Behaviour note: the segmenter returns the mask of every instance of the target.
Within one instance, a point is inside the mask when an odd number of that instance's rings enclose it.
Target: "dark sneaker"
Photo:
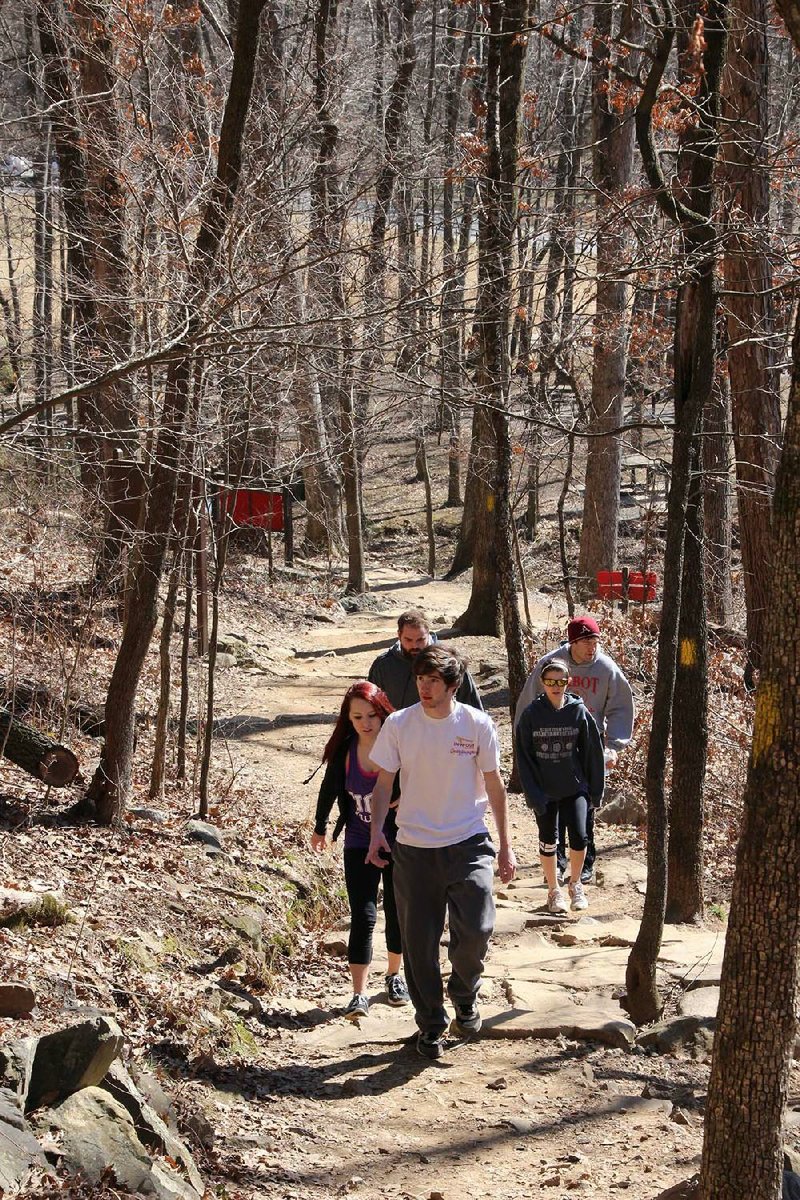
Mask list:
[[[355,993],[344,1011],[344,1016],[351,1021],[357,1021],[361,1018],[369,1014],[369,1002],[366,995]]]
[[[450,1025],[450,1032],[458,1037],[464,1038],[476,1035],[482,1027],[482,1021],[477,1004],[474,1002],[468,1005],[455,1005],[456,1014]]]
[[[419,1054],[426,1058],[433,1060],[437,1059],[442,1056],[443,1050],[443,1036],[442,1031],[422,1031],[418,1034],[417,1041],[417,1049]]]
[[[593,866],[584,866],[581,872],[580,883],[585,885],[593,882]]]
[[[392,974],[385,977],[385,982],[388,1004],[395,1007],[403,1006],[409,1002],[409,993],[403,976],[399,974]]]
[[[559,885],[565,885],[569,883],[571,875],[570,865],[567,863],[557,865],[557,881]]]

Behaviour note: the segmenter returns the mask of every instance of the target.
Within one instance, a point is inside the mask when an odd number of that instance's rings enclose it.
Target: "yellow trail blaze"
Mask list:
[[[754,766],[769,750],[776,740],[779,724],[781,707],[781,690],[779,684],[773,681],[765,681],[760,686],[757,693],[752,746],[752,758]]]
[[[679,662],[682,667],[693,667],[697,665],[697,649],[696,640],[689,638],[681,639],[679,651]]]

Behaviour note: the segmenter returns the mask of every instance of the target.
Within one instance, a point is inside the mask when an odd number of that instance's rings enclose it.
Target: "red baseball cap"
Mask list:
[[[592,638],[601,636],[598,624],[592,617],[587,616],[583,616],[572,619],[568,624],[567,630],[568,640],[570,644],[585,638]]]

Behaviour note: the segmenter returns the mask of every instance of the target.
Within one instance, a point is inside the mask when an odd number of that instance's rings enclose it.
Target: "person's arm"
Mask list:
[[[531,719],[527,714],[523,713],[516,728],[515,735],[515,748],[520,779],[527,804],[537,812],[543,812],[547,805],[548,799],[540,785],[538,765],[533,748],[532,729]]]
[[[396,773],[385,769],[381,769],[371,795],[370,804],[370,843],[365,862],[382,868],[386,867],[391,850],[382,830],[389,810],[394,780]]]
[[[338,793],[337,776],[341,768],[338,754],[327,763],[320,789],[315,813],[314,830],[311,841],[312,850],[319,852],[326,846],[326,835],[328,820]]]
[[[506,883],[513,879],[516,873],[516,858],[511,845],[507,793],[498,770],[482,772],[489,803],[497,830],[499,844],[498,857],[498,870],[502,882]]]
[[[603,713],[606,745],[614,751],[618,751],[628,745],[632,736],[635,712],[632,690],[622,671],[616,668],[610,676],[607,698]]]
[[[580,755],[582,768],[588,784],[590,801],[595,808],[601,804],[605,783],[605,763],[602,738],[596,722],[589,712],[585,710],[578,737],[578,751]]]

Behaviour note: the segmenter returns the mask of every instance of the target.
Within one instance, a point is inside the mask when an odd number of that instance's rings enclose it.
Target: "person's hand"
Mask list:
[[[385,868],[388,864],[391,853],[389,845],[382,831],[377,831],[372,835],[368,852],[364,862],[373,865],[381,869]]]
[[[503,883],[507,883],[514,879],[516,872],[516,858],[512,847],[500,848],[498,856],[498,870],[500,878]]]
[[[606,770],[610,770],[613,769],[617,762],[618,756],[618,752],[615,750],[607,747],[604,751],[604,758]]]
[[[320,835],[315,832],[312,834],[311,841],[311,847],[314,852],[318,854],[322,853],[326,849],[327,839],[325,834]]]

